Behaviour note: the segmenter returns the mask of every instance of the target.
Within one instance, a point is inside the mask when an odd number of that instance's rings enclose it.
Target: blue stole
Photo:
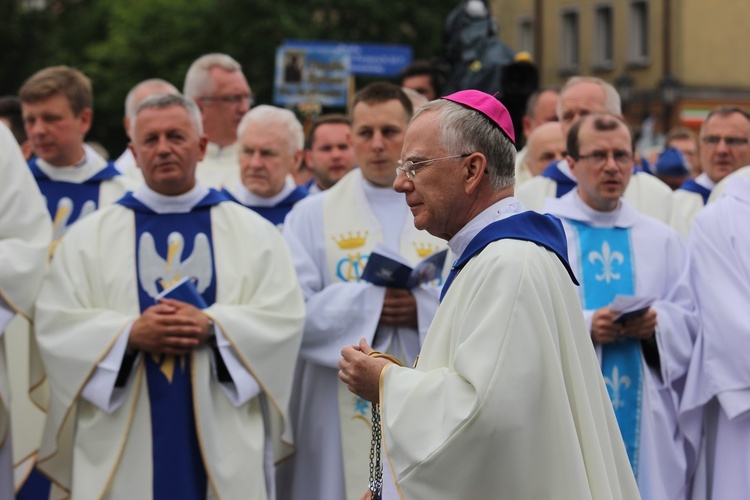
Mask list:
[[[154,500],[185,499],[206,499],[207,476],[199,444],[194,413],[191,373],[191,356],[157,356],[144,353],[152,426],[153,477],[153,496]],[[212,240],[211,207],[227,199],[213,189],[188,213],[156,214],[128,193],[116,203],[133,210],[135,218],[139,301],[142,312],[155,304],[154,295],[185,275],[197,277],[196,287],[208,305],[214,304],[216,297],[216,282]]]
[[[688,179],[681,185],[679,189],[699,194],[702,196],[704,205],[707,204],[709,197],[711,193],[711,190],[697,183],[693,178]]]
[[[479,253],[492,242],[502,239],[512,239],[532,242],[544,247],[556,254],[567,270],[573,282],[578,285],[576,278],[568,262],[567,242],[562,224],[558,218],[549,214],[541,214],[531,211],[526,211],[489,224],[474,237],[460,257],[453,265],[441,291],[440,300],[442,300],[458,273],[470,259]]]
[[[566,194],[577,186],[576,180],[570,178],[559,169],[556,162],[552,162],[542,173],[541,176],[555,181],[557,185],[556,198],[559,198]]]
[[[101,182],[112,178],[121,175],[111,162],[103,169],[82,183],[74,183],[63,181],[55,181],[49,178],[37,165],[37,157],[29,160],[29,167],[40,189],[46,200],[48,210],[56,228],[62,224],[62,227],[68,227],[80,217],[95,211],[98,207],[99,189]]]
[[[578,235],[584,309],[591,310],[611,305],[616,295],[633,295],[635,286],[634,281],[634,266],[631,253],[630,230],[626,228],[596,228],[582,222],[568,219]],[[640,342],[636,339],[624,339],[602,345],[602,370],[608,391],[634,474],[638,475],[638,448],[640,436],[641,403],[642,393],[642,371]]]
[[[289,195],[274,206],[254,206],[242,205],[251,209],[276,226],[282,225],[286,216],[291,210],[296,203],[304,198],[308,195],[307,189],[302,186],[297,186]],[[223,189],[221,193],[231,200],[241,204],[227,189]]]

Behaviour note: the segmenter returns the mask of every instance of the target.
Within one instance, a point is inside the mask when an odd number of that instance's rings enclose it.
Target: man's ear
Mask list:
[[[464,159],[464,167],[465,171],[464,182],[465,190],[467,194],[474,192],[480,184],[485,175],[487,175],[486,169],[488,168],[487,159],[482,153],[476,152]]]
[[[574,158],[569,155],[565,155],[565,159],[569,166],[570,170],[573,175],[573,176],[577,178],[577,169],[576,171],[577,164],[576,160],[572,159]]]

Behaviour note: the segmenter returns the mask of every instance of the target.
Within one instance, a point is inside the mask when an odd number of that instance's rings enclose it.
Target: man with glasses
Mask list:
[[[585,317],[638,485],[643,499],[685,498],[689,471],[685,439],[677,425],[678,388],[683,385],[698,326],[692,293],[683,276],[687,263],[686,246],[677,233],[661,222],[641,214],[622,197],[632,173],[634,151],[631,132],[619,116],[595,112],[581,119],[571,129],[567,140],[568,163],[577,180],[577,188],[561,198],[547,200],[545,211],[562,218],[568,242],[568,253],[572,269],[581,282],[579,293]],[[619,317],[623,310],[616,305],[618,296],[653,300],[653,304],[642,306],[629,316]]]
[[[674,194],[674,206],[671,224],[684,238],[688,238],[693,219],[706,204],[715,185],[736,170],[750,164],[750,113],[736,106],[721,106],[711,112],[702,125],[700,137],[701,142],[700,155],[703,173],[693,179],[688,179]]]
[[[599,112],[606,112],[621,116],[621,103],[620,96],[612,85],[599,78],[577,76],[570,79],[560,91],[557,110],[559,120],[566,138],[572,126],[582,117],[588,114]],[[669,224],[672,211],[672,190],[665,184],[653,176],[636,169],[634,160],[633,167],[634,175],[629,176],[624,196],[639,212],[656,218]],[[547,198],[557,198],[574,189],[577,181],[565,159],[548,166],[542,173],[517,188],[515,196],[529,209],[538,211],[542,209]]]
[[[309,197],[297,204],[286,219],[283,232],[290,247],[307,305],[307,316],[290,411],[295,436],[296,456],[283,465],[278,484],[280,498],[340,500],[359,497],[368,483],[368,450],[371,442],[370,404],[349,392],[336,376],[341,348],[364,338],[382,352],[394,355],[408,366],[414,362],[438,304],[438,288],[431,284],[403,290],[373,285],[361,280],[362,272],[377,244],[384,245],[413,265],[428,255],[445,247],[445,242],[413,227],[413,218],[402,196],[392,190],[406,128],[412,113],[411,102],[399,86],[377,81],[356,93],[351,109],[353,149],[358,169],[354,169],[323,193]],[[443,165],[431,164],[439,170]]]
[[[249,110],[253,102],[253,94],[238,62],[226,54],[213,53],[202,56],[192,63],[186,75],[183,92],[186,96],[195,100],[201,111],[205,133],[209,141],[205,157],[197,168],[197,177],[205,186],[219,188],[234,185],[239,175],[237,128],[242,118]]]
[[[383,499],[456,499],[639,498],[586,329],[567,258],[565,235],[559,219],[527,210],[513,197],[515,148],[512,121],[506,108],[491,95],[468,89],[434,101],[420,108],[408,127],[402,153],[404,164],[392,187],[404,196],[413,213],[415,226],[445,240],[458,257],[443,288],[443,297],[414,369],[396,366],[372,351],[365,341],[344,348],[339,365],[341,378],[357,395],[379,404],[384,448]]]

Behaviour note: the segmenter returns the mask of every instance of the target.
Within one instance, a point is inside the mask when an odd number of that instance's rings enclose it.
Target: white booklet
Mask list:
[[[655,302],[655,298],[620,295],[617,295],[610,306],[611,310],[619,314],[614,318],[613,322],[617,323],[626,321],[629,319],[640,316],[646,313],[650,306]]]

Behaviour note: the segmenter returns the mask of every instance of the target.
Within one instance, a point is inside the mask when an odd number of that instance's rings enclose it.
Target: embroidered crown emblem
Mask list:
[[[333,237],[334,242],[338,245],[340,249],[345,250],[350,250],[355,249],[361,247],[365,245],[368,232],[366,231],[363,236],[362,233],[357,230],[356,235],[349,231],[347,237],[343,234],[338,237],[340,238]]]
[[[436,245],[429,243],[420,243],[412,242],[413,245],[416,251],[419,258],[424,258],[429,256],[436,252],[438,248]]]

